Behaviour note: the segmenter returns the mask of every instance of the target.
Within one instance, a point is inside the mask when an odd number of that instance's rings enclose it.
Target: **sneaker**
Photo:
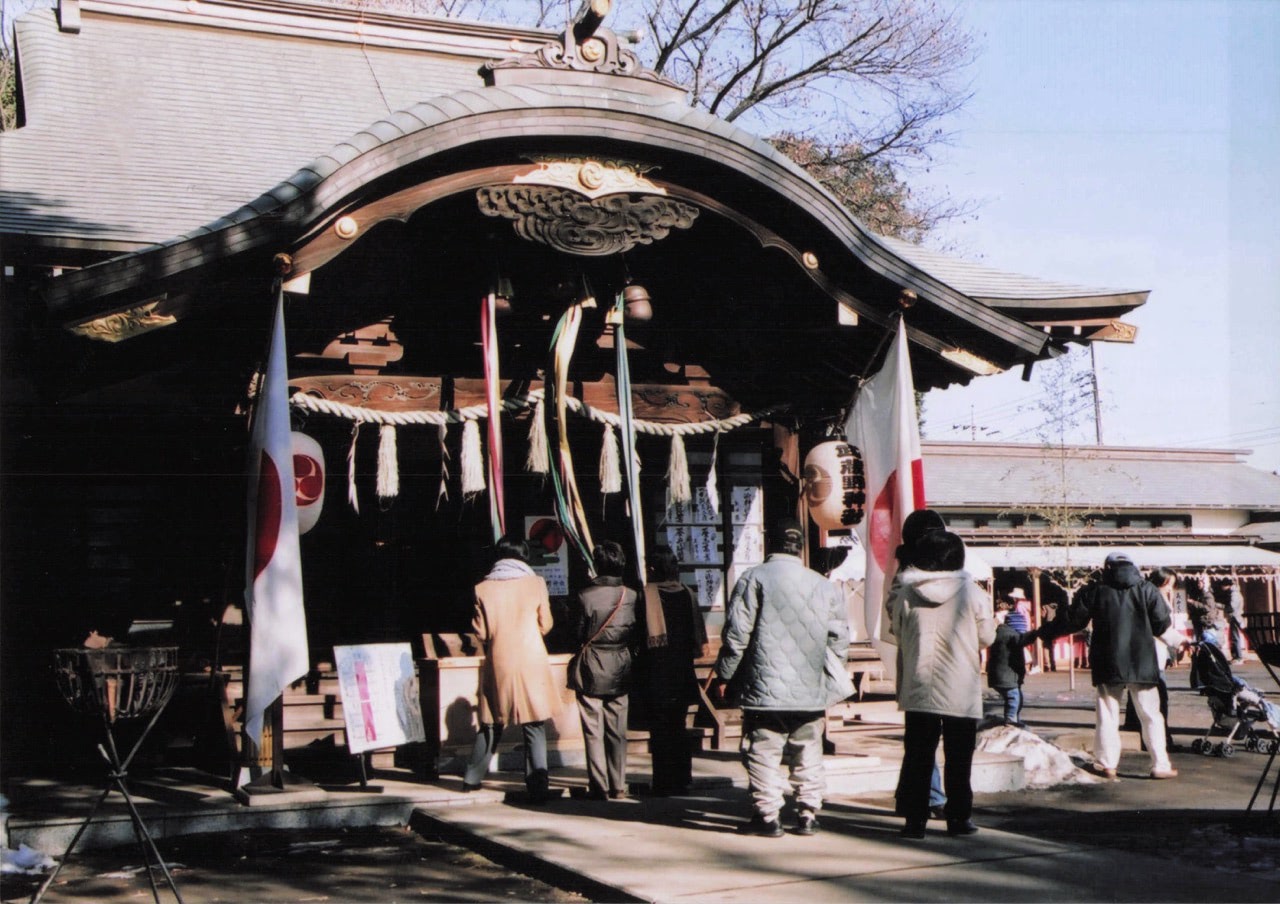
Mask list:
[[[819,831],[819,824],[815,813],[809,812],[804,812],[799,815],[797,825],[795,830],[795,834],[803,836],[811,836],[815,834]]]
[[[628,797],[628,792],[621,790],[612,790],[607,793],[610,800],[626,800]]]
[[[963,820],[948,820],[947,825],[947,834],[953,836],[970,835],[978,833],[979,829],[970,819]]]
[[[1097,763],[1092,763],[1089,768],[1089,771],[1098,776],[1114,781],[1117,777],[1116,769],[1104,767]]]
[[[482,788],[482,784],[478,783],[469,783],[464,781],[461,790],[465,793],[469,793],[478,791]]]
[[[1167,769],[1153,769],[1150,774],[1150,777],[1155,780],[1172,779],[1178,777],[1178,769],[1171,767]]]
[[[946,820],[945,806],[939,805],[930,808],[930,818],[936,820]]]
[[[912,839],[922,839],[926,837],[926,822],[920,820],[908,819],[903,826],[899,833],[901,837]]]
[[[753,815],[751,821],[738,828],[740,834],[774,838],[781,837],[784,833],[778,820],[764,820],[760,815]]]

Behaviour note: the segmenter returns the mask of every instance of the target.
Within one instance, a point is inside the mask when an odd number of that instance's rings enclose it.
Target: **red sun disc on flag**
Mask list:
[[[882,571],[886,570],[890,558],[895,554],[899,539],[898,519],[894,510],[895,504],[897,471],[891,473],[873,505],[869,521],[868,539],[871,552]]]
[[[258,485],[255,540],[255,558],[254,579],[261,575],[275,554],[282,518],[282,489],[279,471],[265,449],[261,456]]]

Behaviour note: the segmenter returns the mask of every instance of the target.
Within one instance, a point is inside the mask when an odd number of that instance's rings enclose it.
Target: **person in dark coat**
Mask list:
[[[1034,641],[1036,635],[1032,632],[1018,632],[1007,621],[1013,606],[1003,602],[996,616],[995,638],[987,651],[987,670],[988,686],[1000,693],[1004,705],[1003,716],[1005,724],[1024,728],[1024,724],[1020,719],[1022,703],[1022,689],[1026,672],[1025,646]]]
[[[686,794],[692,781],[692,741],[686,729],[688,707],[698,699],[694,660],[707,654],[707,631],[695,594],[679,581],[679,564],[671,550],[661,549],[651,555],[648,562],[650,583],[646,586],[644,619],[647,635],[639,669],[650,720],[650,749],[652,757],[652,794],[659,797]]]
[[[1101,577],[1080,590],[1064,617],[1035,631],[1044,641],[1079,631],[1091,624],[1090,659],[1093,683],[1096,689],[1095,772],[1114,780],[1120,756],[1120,707],[1126,688],[1133,697],[1141,723],[1143,739],[1151,756],[1151,777],[1160,780],[1178,775],[1168,759],[1164,720],[1160,713],[1158,688],[1159,670],[1154,639],[1164,634],[1172,624],[1169,607],[1155,586],[1148,582],[1126,554],[1112,553],[1106,559]]]
[[[598,576],[577,595],[575,612],[582,665],[580,686],[576,688],[586,756],[588,780],[587,795],[588,799],[622,799],[626,797],[626,765],[629,695],[632,686],[633,652],[640,640],[640,625],[637,612],[637,592],[623,585],[626,556],[619,544],[610,541],[599,544],[593,551]]]

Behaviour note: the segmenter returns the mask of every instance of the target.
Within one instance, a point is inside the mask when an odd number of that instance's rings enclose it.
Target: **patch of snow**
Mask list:
[[[7,847],[0,849],[0,873],[9,874],[35,875],[45,872],[53,867],[55,862],[53,857],[40,851],[33,849],[24,843],[16,850],[12,850]]]
[[[1097,784],[1102,780],[1077,767],[1068,754],[1060,748],[1029,731],[1010,725],[1001,725],[979,732],[976,750],[988,753],[1015,756],[1023,760],[1027,789],[1037,790],[1065,784]]]

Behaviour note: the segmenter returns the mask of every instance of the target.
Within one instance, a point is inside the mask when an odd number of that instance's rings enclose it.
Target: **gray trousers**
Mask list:
[[[816,812],[821,809],[825,788],[822,743],[825,712],[787,712],[744,710],[741,752],[747,771],[754,812],[765,821],[777,820],[784,805],[787,786],[791,786],[797,811]],[[782,767],[788,766],[788,778],[783,778]]]
[[[623,792],[627,790],[626,767],[629,696],[594,697],[577,694],[585,749],[589,792]]]
[[[546,786],[548,769],[545,724],[541,722],[521,724],[524,747],[524,763],[526,783],[532,791],[535,785]],[[503,733],[503,725],[482,724],[477,732],[472,752],[463,779],[468,784],[479,784],[486,775]]]

